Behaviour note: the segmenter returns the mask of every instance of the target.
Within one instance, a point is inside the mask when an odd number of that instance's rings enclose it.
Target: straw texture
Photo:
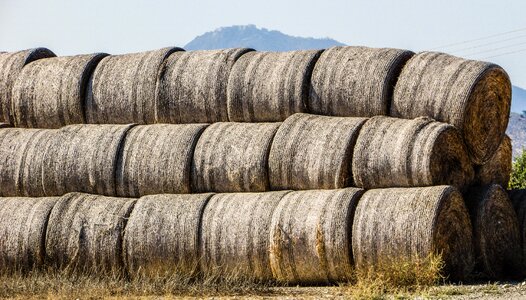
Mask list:
[[[526,189],[516,189],[507,192],[514,208],[514,210],[518,218],[520,232],[520,236],[521,242],[520,244],[522,252],[522,263],[523,269],[526,265]],[[526,271],[523,271],[522,274],[526,273]]]
[[[503,187],[507,187],[508,186],[512,170],[512,145],[510,137],[506,135],[505,136],[496,152],[488,162],[475,168],[476,172],[475,174],[476,182],[480,185],[498,184]]]

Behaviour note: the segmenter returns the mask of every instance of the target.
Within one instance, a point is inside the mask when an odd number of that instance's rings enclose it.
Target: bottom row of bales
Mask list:
[[[288,191],[256,193],[195,194],[169,194],[145,196],[139,199],[110,197],[79,193],[70,193],[60,197],[30,198],[0,198],[0,270],[23,272],[47,268],[86,273],[116,273],[128,276],[207,275],[226,275],[264,281],[273,280],[288,283],[322,283],[348,281],[356,268],[373,268],[389,261],[418,260],[438,254],[443,261],[445,274],[452,280],[461,280],[475,270],[489,277],[516,275],[519,270],[510,270],[510,266],[520,267],[522,263],[520,230],[515,212],[504,190],[494,184],[466,197],[467,207],[460,192],[450,186],[364,190],[353,188],[334,190]]]

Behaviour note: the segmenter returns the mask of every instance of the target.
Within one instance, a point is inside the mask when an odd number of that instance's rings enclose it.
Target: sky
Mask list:
[[[117,54],[155,49],[168,46],[183,46],[196,36],[223,26],[254,24],[259,27],[277,30],[290,35],[309,37],[329,37],[350,45],[363,45],[373,47],[391,47],[409,49],[415,51],[436,50],[470,58],[492,61],[504,67],[510,75],[513,84],[526,88],[526,0],[442,0],[438,1],[414,0],[349,0],[303,1],[271,0],[259,1],[207,0],[203,1],[133,0],[0,0],[0,51],[12,51],[41,46],[48,47],[59,55],[68,55],[101,52]]]

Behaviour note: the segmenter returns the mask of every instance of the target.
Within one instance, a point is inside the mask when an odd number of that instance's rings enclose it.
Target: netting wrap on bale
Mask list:
[[[503,137],[508,123],[511,101],[511,85],[509,77],[501,67],[491,63],[464,59],[446,54],[433,52],[422,52],[412,57],[404,67],[397,82],[391,107],[391,115],[396,117],[411,118],[422,116],[429,116],[438,121],[446,122],[455,125],[460,131],[467,146],[468,152],[473,162],[477,164],[482,164],[489,160],[500,144]]]
[[[228,121],[227,102],[227,85],[230,72],[235,62],[244,54],[252,50],[244,48],[194,51],[183,51],[175,52],[167,58],[162,68],[156,95],[156,122],[161,123],[205,123],[224,122]]]
[[[383,48],[374,48],[355,46],[340,46],[325,50],[317,61],[312,74],[310,88],[310,92],[308,104],[309,112],[324,115],[359,117],[369,117],[379,115],[388,115],[395,84],[403,66],[414,53],[406,50]]]
[[[506,134],[499,147],[490,160],[483,165],[475,167],[475,180],[477,184],[481,185],[498,184],[503,187],[507,187],[509,183],[512,170],[512,141]]]

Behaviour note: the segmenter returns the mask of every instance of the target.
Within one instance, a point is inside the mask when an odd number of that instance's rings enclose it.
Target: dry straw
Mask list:
[[[451,186],[436,186],[421,188],[398,188],[369,190],[360,198],[356,211],[352,232],[352,245],[354,258],[357,268],[364,269],[377,267],[381,268],[386,261],[422,261],[433,255],[440,255],[445,264],[445,272],[450,275],[450,279],[462,279],[471,272],[473,265],[472,231],[469,215],[460,192]]]
[[[137,197],[151,194],[174,193],[190,193],[190,181],[191,165],[195,146],[200,135],[207,125],[199,124],[184,124],[180,125],[162,124],[142,125],[131,128],[127,133],[119,153],[116,168],[116,187],[118,196]]]
[[[84,108],[87,82],[96,65],[108,54],[95,54],[48,58],[39,60],[24,67],[13,87],[12,104],[14,120],[14,124],[19,127],[54,128],[58,128],[65,125],[85,123]]]
[[[359,130],[366,120],[365,118],[351,118],[319,116],[299,113],[287,118],[279,128],[273,140],[269,158],[269,166],[270,186],[272,190],[292,189],[296,190],[315,189],[330,189],[341,188],[353,185],[351,168],[353,151]]]
[[[111,273],[118,274],[123,272],[122,244],[125,225],[136,200],[124,198],[117,198],[78,193],[70,193],[61,197],[51,212],[47,229],[45,246],[48,259],[56,267],[71,272],[100,273]]]
[[[105,58],[100,62],[89,80],[86,102],[86,123],[109,124],[124,124],[133,123],[146,124],[155,123],[155,99],[156,87],[160,74],[160,68],[165,59],[172,53],[183,49],[177,48],[164,48],[159,50],[137,53],[109,56]]]
[[[244,54],[253,50],[245,48],[195,51],[185,52],[181,51],[171,54],[166,60],[162,68],[156,96],[156,122],[161,123],[205,123],[224,122],[228,121],[227,102],[227,85],[230,72],[235,62]]]
[[[270,259],[272,271],[276,280],[291,283],[322,283],[344,281],[351,279],[353,261],[351,245],[353,216],[357,201],[364,191],[356,188],[349,188],[337,190],[317,190],[292,192],[285,195],[274,211],[270,231],[271,238]]]
[[[6,123],[0,123],[0,128],[6,128],[10,127],[10,124]]]
[[[506,135],[505,136],[497,150],[490,160],[483,165],[475,167],[475,176],[476,182],[480,185],[498,184],[504,187],[508,187],[512,169],[512,145],[510,137]]]
[[[287,192],[280,192],[216,194],[211,198],[204,211],[202,220],[202,229],[200,246],[202,255],[201,268],[205,275],[222,276],[263,281],[267,281],[273,278],[270,266],[270,229],[272,214],[281,199]]]
[[[524,268],[526,265],[526,189],[516,189],[507,192],[512,203],[515,211],[518,218],[519,224],[521,243],[520,243],[522,251],[522,267]],[[526,271],[523,271],[523,276]]]
[[[509,198],[506,192],[501,186],[495,184],[482,187],[476,187],[471,189],[465,196],[466,203],[470,213],[473,226],[473,230],[477,269],[482,272],[486,276],[493,279],[500,279],[506,276],[513,276],[523,271],[521,265],[522,259],[520,230],[517,215]]]
[[[388,115],[395,84],[403,66],[414,53],[410,51],[386,48],[373,48],[348,46],[346,47],[335,47],[325,50],[316,63],[311,79],[310,92],[308,104],[309,112],[317,114],[338,116],[367,117],[378,115]]]
[[[44,58],[55,57],[54,53],[48,49],[44,48],[36,48],[15,52],[8,52],[0,53],[0,122],[13,124],[13,117],[11,109],[12,105],[12,91],[14,83],[25,65],[37,60]]]
[[[206,128],[196,144],[191,172],[193,192],[260,192],[269,190],[268,173],[268,156],[273,138],[280,124],[276,123],[215,123]]]
[[[309,50],[305,51],[275,52],[250,52],[242,56],[236,63],[233,68],[228,81],[228,115],[230,121],[251,122],[263,122],[282,121],[294,113],[307,111],[306,103],[308,99],[310,78],[315,64],[322,51],[316,50]]]
[[[124,237],[124,260],[126,268],[131,276],[144,275],[152,277],[161,276],[168,276],[176,274],[183,277],[194,275],[199,265],[199,236],[201,229],[201,219],[204,208],[211,194],[173,195],[166,194],[141,197],[136,204],[126,226]]]
[[[472,182],[474,176],[474,172],[461,138],[457,130],[451,125],[434,121],[428,118],[420,118],[409,120],[378,116],[370,119],[364,124],[359,134],[354,151],[352,166],[354,180],[357,186],[365,188],[430,186],[434,185],[447,184],[462,188]]]
[[[428,116],[440,121],[455,125],[460,131],[466,143],[470,157],[474,163],[482,164],[489,160],[500,144],[505,132],[508,123],[511,101],[511,85],[508,75],[500,66],[486,62],[467,60],[442,53],[428,52],[422,52],[410,59],[402,71],[395,88],[394,97],[391,109],[391,115],[396,117],[413,118],[420,116]]]

